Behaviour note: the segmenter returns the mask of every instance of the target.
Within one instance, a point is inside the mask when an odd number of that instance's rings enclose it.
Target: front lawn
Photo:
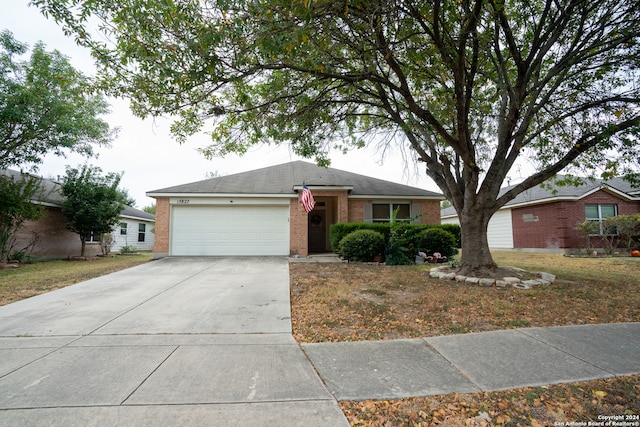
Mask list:
[[[335,341],[373,340],[421,337],[525,327],[640,321],[640,258],[572,258],[556,255],[516,252],[496,252],[495,259],[501,265],[509,265],[533,271],[544,271],[557,275],[557,281],[552,285],[525,290],[515,289],[482,288],[464,283],[430,278],[428,274],[431,265],[391,266],[354,263],[347,264],[295,263],[290,264],[291,279],[292,317],[295,338],[301,343]]]
[[[392,266],[360,264],[330,264],[290,263],[293,334],[298,342],[344,341],[407,338],[474,332],[521,327],[640,321],[640,258],[570,258],[557,255],[515,252],[495,252],[494,259],[501,265],[509,265],[533,271],[545,271],[559,276],[555,284],[526,290],[487,288],[429,278],[427,266]],[[640,374],[588,382],[487,393],[456,394],[391,400],[343,401],[339,403],[352,426],[512,426],[587,425],[589,421],[601,423],[603,416],[617,416],[635,423],[640,421]]]

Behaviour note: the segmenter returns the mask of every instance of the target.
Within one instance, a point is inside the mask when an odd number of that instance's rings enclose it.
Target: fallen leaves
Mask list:
[[[533,388],[525,388],[500,392],[465,394],[457,394],[396,400],[369,400],[361,402],[349,401],[338,402],[353,427],[375,426],[446,427],[470,426],[479,427],[499,426],[510,427],[523,426],[546,427],[563,423],[597,421],[599,415],[640,414],[640,375],[588,382]],[[591,401],[593,396],[599,396],[596,402]]]

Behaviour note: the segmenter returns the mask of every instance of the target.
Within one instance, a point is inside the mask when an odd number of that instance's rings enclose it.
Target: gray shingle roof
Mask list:
[[[236,194],[259,195],[295,195],[294,186],[300,186],[304,183],[311,188],[316,187],[352,187],[350,195],[360,195],[406,197],[431,197],[437,199],[443,199],[441,194],[421,189],[353,173],[337,169],[320,167],[312,163],[301,161],[296,161],[254,170],[156,190],[147,192],[148,195],[173,194]]]
[[[151,214],[139,209],[130,206],[126,206],[121,212],[121,216],[125,216],[130,217],[137,219],[142,219],[150,221],[155,221],[155,215]]]
[[[617,177],[607,181],[599,180],[585,180],[580,186],[557,186],[553,185],[549,188],[539,185],[523,192],[507,203],[505,207],[517,205],[539,203],[546,200],[559,199],[578,199],[600,188],[609,188],[625,194],[631,198],[638,197],[638,188],[633,186],[632,184],[620,177]],[[455,209],[452,207],[441,210],[441,217],[456,215]],[[503,194],[513,187],[509,186],[502,189],[500,194]]]
[[[61,184],[55,181],[41,177],[9,169],[0,170],[0,174],[19,179],[24,174],[35,177],[41,181],[41,192],[31,201],[48,204],[55,206],[60,207],[66,198],[61,193]],[[121,213],[122,216],[127,216],[138,219],[142,219],[151,221],[155,221],[155,216],[139,209],[130,206],[126,206]]]
[[[539,185],[525,191],[506,204],[506,206],[516,205],[535,202],[553,198],[580,198],[597,189],[609,187],[619,192],[624,193],[631,197],[634,190],[633,186],[622,178],[618,177],[607,181],[599,180],[585,180],[580,186],[557,186],[552,184],[551,188],[543,187]],[[501,191],[501,194],[505,192],[512,187],[507,187]]]

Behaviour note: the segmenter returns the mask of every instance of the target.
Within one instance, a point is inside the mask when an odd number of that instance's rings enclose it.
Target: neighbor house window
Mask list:
[[[377,204],[372,204],[372,216],[373,222],[390,222],[394,211],[399,208],[396,220],[399,221],[409,221],[411,215],[410,210],[410,204],[381,203]]]
[[[127,223],[123,223],[125,222],[121,223],[120,224],[120,235],[127,235]]]
[[[89,243],[94,242],[100,242],[100,234],[92,231],[85,236],[85,242]]]
[[[607,218],[617,216],[617,205],[613,204],[587,204],[585,207],[585,216],[587,221],[596,222],[598,225],[597,230],[599,235],[613,235],[617,234],[617,230],[614,228],[607,229],[603,221]]]
[[[139,226],[138,238],[138,242],[145,242],[145,236],[146,228],[146,224],[142,223],[140,223]]]

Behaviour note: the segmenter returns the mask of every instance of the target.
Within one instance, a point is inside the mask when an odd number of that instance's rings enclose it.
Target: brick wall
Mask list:
[[[169,252],[169,235],[170,213],[170,205],[168,197],[158,197],[156,200],[156,216],[155,231],[154,252],[155,256],[166,256]]]
[[[419,204],[421,216],[418,220],[419,223],[428,224],[441,224],[440,211],[440,201],[436,200],[420,200],[418,201],[412,201],[413,204]]]
[[[81,251],[81,243],[79,235],[66,229],[65,222],[65,218],[60,208],[50,207],[46,207],[46,213],[39,221],[26,221],[16,234],[16,240],[15,249],[20,250],[29,244],[35,238],[37,241],[33,249],[28,255],[34,256],[38,259],[55,259],[66,258],[70,256],[79,256]],[[87,243],[85,249],[85,255],[90,256],[100,254],[101,251],[99,243]]]
[[[440,224],[440,202],[437,200],[413,200],[409,203],[420,205],[420,211],[421,215],[416,222],[426,224]],[[362,222],[364,219],[364,206],[367,204],[377,203],[372,199],[350,199],[348,203],[349,208],[348,213],[348,222]]]
[[[299,199],[292,198],[290,202],[290,251],[291,255],[308,256],[308,215],[304,210],[300,204]]]
[[[618,214],[623,215],[640,212],[640,202],[632,202],[621,199],[604,190],[600,190],[578,201],[562,201],[514,209],[512,211],[512,217],[514,244],[514,248],[534,248],[557,249],[581,248],[586,246],[584,237],[575,230],[576,225],[585,220],[585,204],[616,204],[618,208]],[[602,247],[601,239],[593,237],[592,244],[596,247]],[[530,218],[538,218],[537,222],[525,221],[523,214]]]

